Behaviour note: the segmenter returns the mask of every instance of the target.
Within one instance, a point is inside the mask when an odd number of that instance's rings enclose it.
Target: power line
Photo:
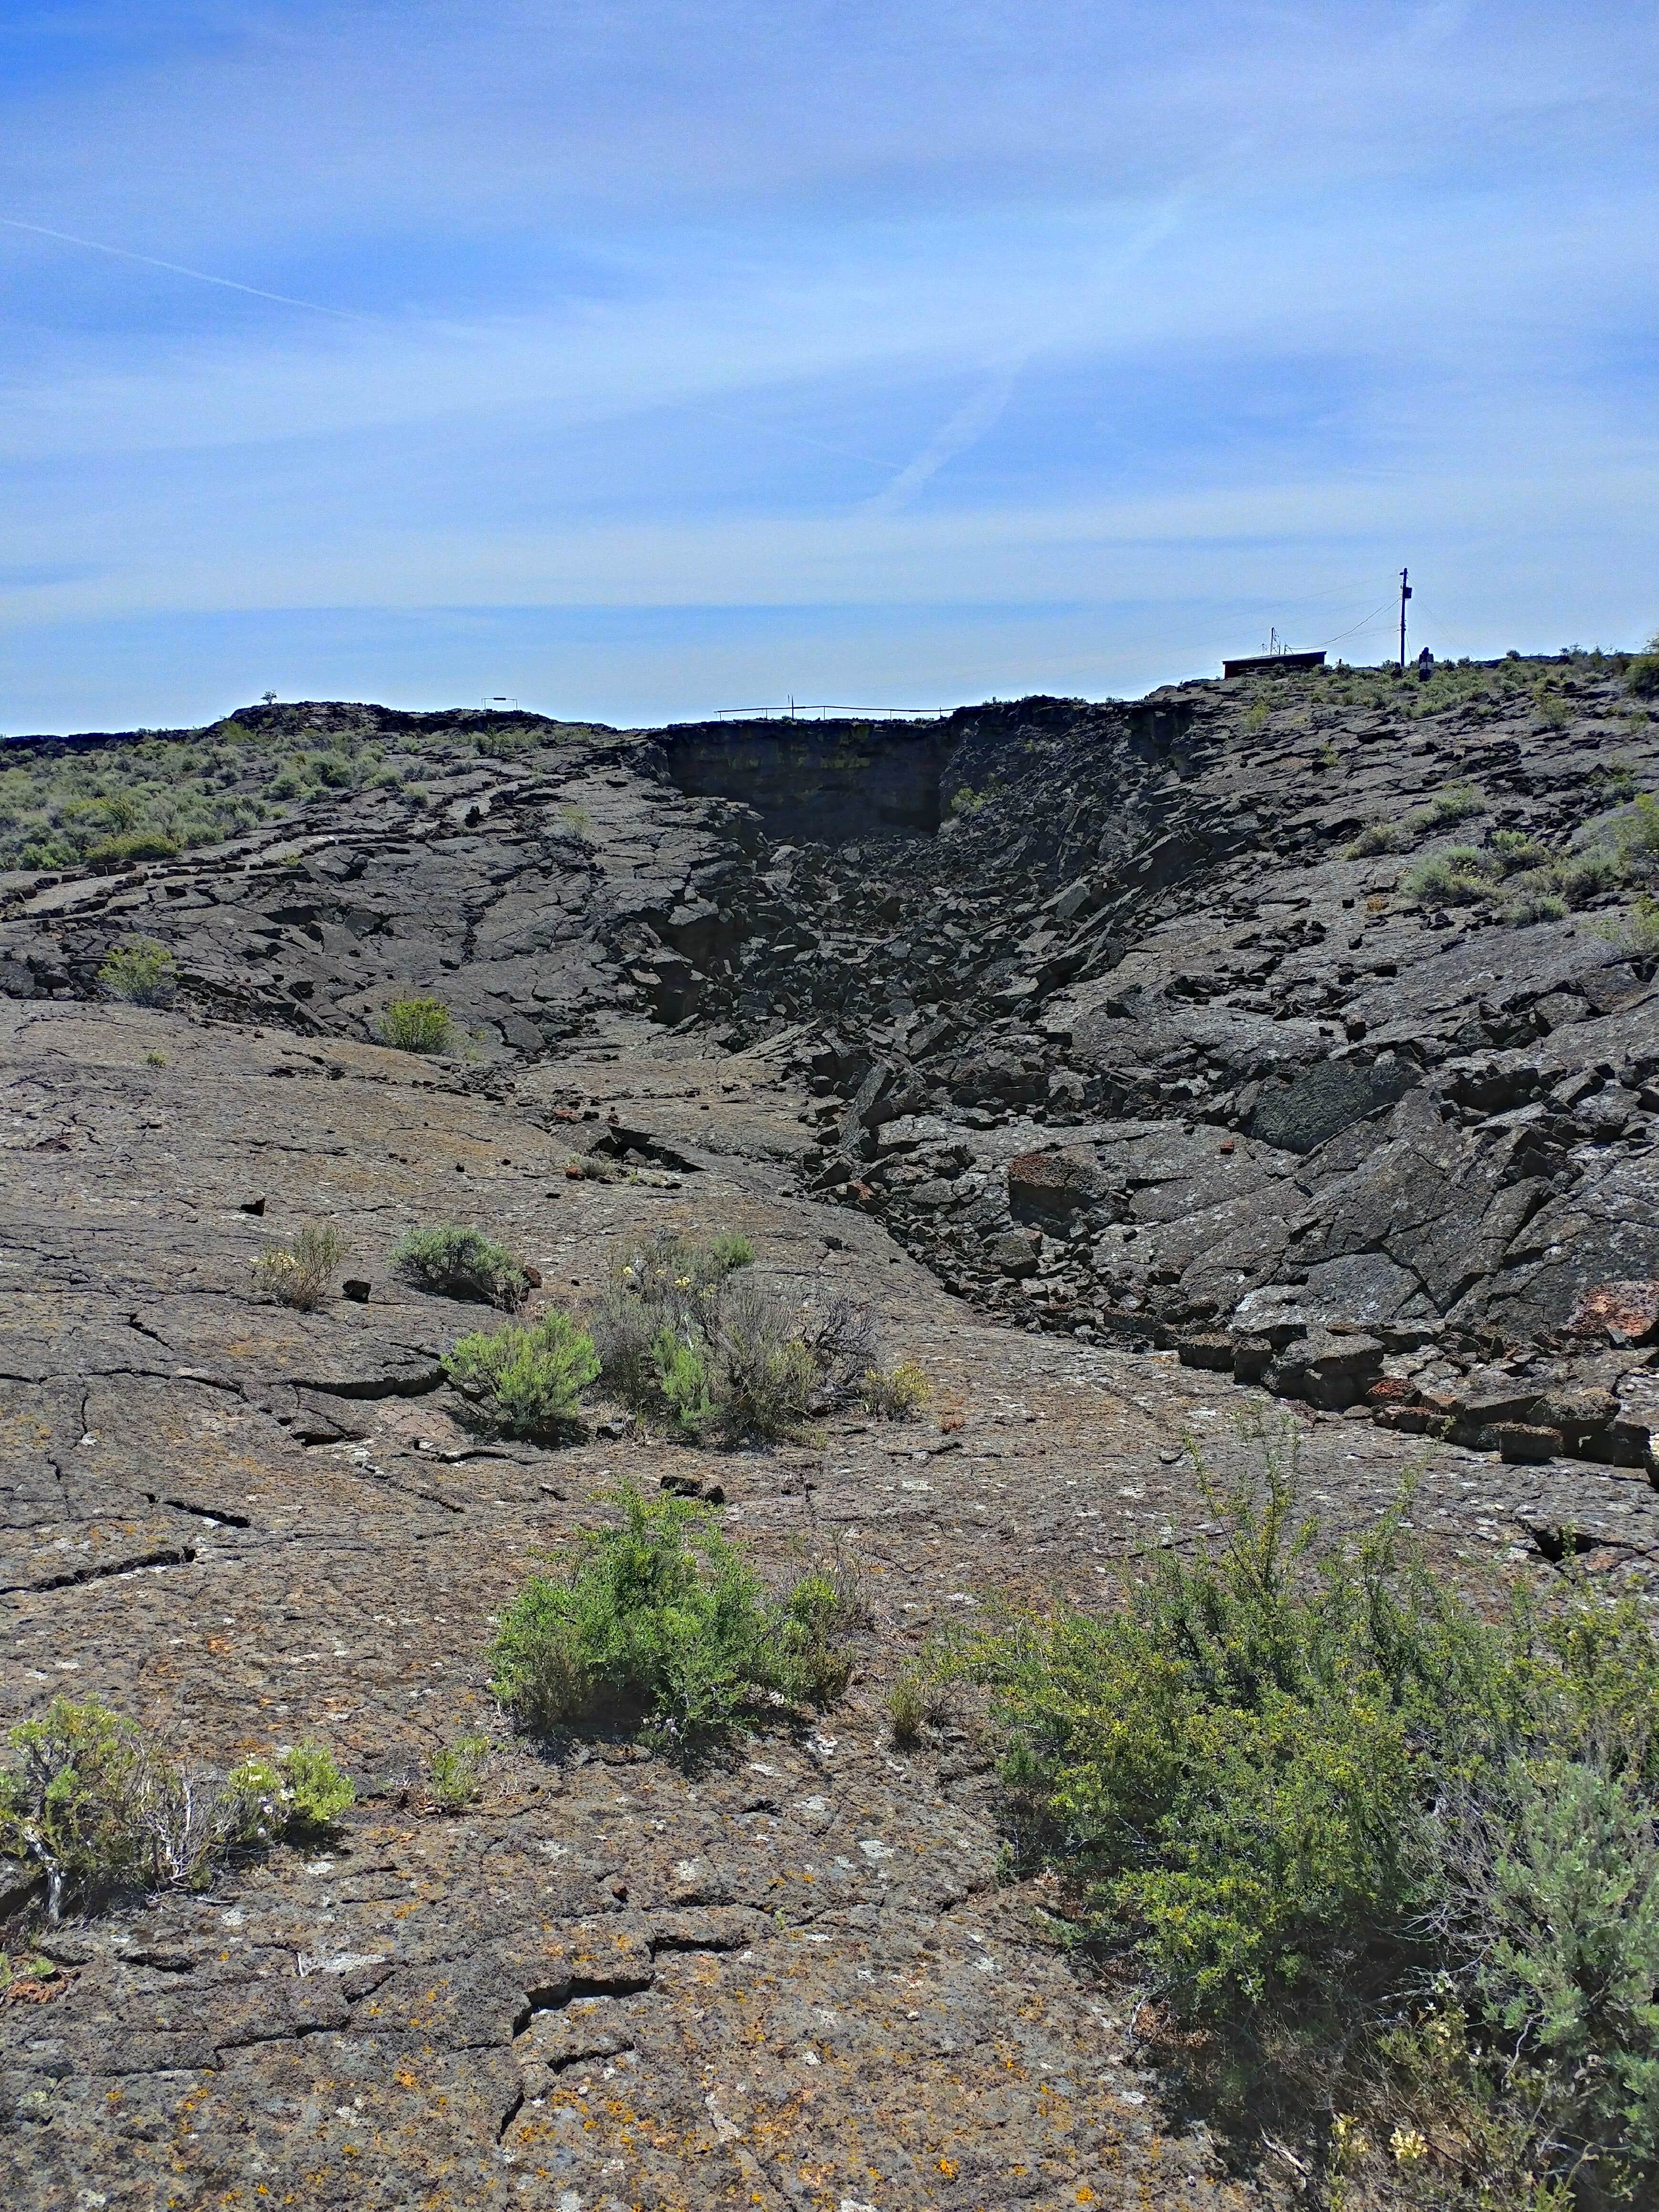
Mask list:
[[[1378,615],[1388,611],[1393,603],[1392,595],[1390,599],[1382,603],[1358,623],[1344,631],[1317,643],[1316,649],[1319,649],[1352,635],[1375,620]]]

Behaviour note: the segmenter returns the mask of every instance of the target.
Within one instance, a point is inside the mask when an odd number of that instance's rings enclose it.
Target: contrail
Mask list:
[[[1008,404],[1027,356],[1017,364],[994,375],[983,388],[962,404],[915,458],[879,493],[865,503],[867,512],[889,514],[906,506],[946,463],[978,441],[992,427]]]
[[[17,219],[0,216],[0,225],[71,244],[114,258],[119,258],[271,301],[343,319],[366,321],[368,318],[343,310],[277,294],[150,256]]]
[[[1041,352],[1061,341],[1087,319],[1075,314],[1060,319],[1049,331],[1031,339],[1015,356],[991,372],[985,384],[957,410],[921,450],[878,495],[863,503],[866,513],[889,515],[908,505],[942,468],[979,441],[999,420],[1012,399],[1021,376]],[[1144,256],[1176,226],[1185,203],[1191,198],[1197,179],[1189,179],[1176,189],[1105,265],[1125,270]]]

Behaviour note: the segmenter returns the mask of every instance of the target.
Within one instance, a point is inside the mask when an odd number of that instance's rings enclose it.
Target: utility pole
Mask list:
[[[1407,604],[1413,595],[1408,581],[1408,569],[1402,568],[1401,574],[1401,598],[1399,665],[1402,672],[1406,664],[1407,636]]]

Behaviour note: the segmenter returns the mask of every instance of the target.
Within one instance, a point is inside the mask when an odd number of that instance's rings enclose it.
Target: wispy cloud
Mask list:
[[[1607,0],[1565,13],[1539,0],[1167,8],[1065,0],[950,10],[862,0],[817,13],[738,0],[191,0],[134,17],[98,0],[70,13],[24,1],[0,33],[0,524],[8,546],[0,724],[125,717],[120,687],[190,689],[263,618],[279,625],[286,683],[339,682],[343,623],[390,640],[414,609],[463,609],[469,624],[584,612],[584,712],[638,706],[637,637],[605,631],[602,610],[702,609],[710,642],[675,629],[687,709],[791,654],[837,692],[893,689],[907,613],[936,651],[972,635],[963,687],[1012,690],[982,659],[1000,636],[1029,679],[1108,684],[1279,627],[1335,634],[1382,597],[1369,580],[1412,561],[1422,615],[1468,649],[1650,628],[1659,557],[1659,185],[1650,167],[1659,21]],[[94,700],[51,642],[76,623],[78,667],[109,671]],[[464,629],[435,625],[454,645],[457,697],[475,690]]]

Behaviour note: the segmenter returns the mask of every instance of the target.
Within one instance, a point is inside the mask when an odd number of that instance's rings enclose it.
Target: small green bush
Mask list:
[[[1448,786],[1435,794],[1414,819],[1424,829],[1451,826],[1486,811],[1486,799],[1477,787],[1466,781]]]
[[[156,1006],[167,1004],[174,994],[178,980],[177,959],[169,949],[151,938],[137,936],[111,950],[97,971],[97,982],[108,998],[137,1004]]]
[[[354,1791],[325,1749],[311,1742],[269,1759],[250,1759],[222,1778],[181,1769],[160,1751],[148,1734],[94,1699],[77,1704],[58,1696],[40,1717],[13,1726],[8,1739],[16,1761],[0,1770],[0,1853],[35,1863],[47,1879],[47,1916],[55,1922],[66,1904],[93,1902],[108,1892],[203,1884],[218,1860],[233,1851],[325,1832],[352,1802]]]
[[[1401,894],[1424,904],[1438,905],[1471,903],[1492,897],[1495,884],[1480,852],[1471,847],[1454,847],[1445,853],[1430,856],[1407,871],[1399,880]]]
[[[1499,830],[1492,837],[1492,850],[1505,875],[1548,867],[1553,857],[1548,848],[1528,833]]]
[[[800,1434],[814,1411],[855,1396],[862,1376],[874,1364],[874,1325],[869,1310],[842,1297],[802,1304],[781,1287],[744,1277],[754,1257],[746,1238],[727,1235],[702,1241],[668,1233],[629,1253],[615,1272],[611,1289],[589,1316],[606,1388],[625,1404],[686,1437],[716,1430],[732,1442],[746,1436],[775,1439]]]
[[[1637,773],[1633,763],[1623,755],[1614,755],[1602,766],[1592,772],[1595,779],[1599,781],[1608,798],[1620,803],[1628,802],[1636,796]],[[1644,714],[1641,717],[1642,725],[1645,727],[1646,718]]]
[[[158,830],[141,830],[104,841],[89,848],[85,856],[85,866],[94,873],[114,873],[133,864],[175,859],[181,848],[176,839]]]
[[[1659,799],[1650,793],[1638,796],[1630,810],[1615,826],[1615,838],[1618,849],[1627,860],[1645,860],[1659,854]]]
[[[666,1494],[648,1500],[630,1487],[619,1492],[620,1523],[588,1533],[556,1564],[562,1571],[531,1577],[508,1606],[488,1655],[492,1691],[523,1725],[540,1732],[561,1725],[621,1723],[688,1754],[797,1705],[831,1702],[845,1687],[849,1665],[840,1642],[846,1616],[842,1598],[831,1577],[809,1574],[781,1599],[770,1595],[742,1553],[721,1534],[708,1508]]]
[[[462,1735],[434,1753],[428,1767],[432,1797],[447,1811],[459,1812],[477,1797],[483,1766],[492,1748],[489,1737],[480,1735]]]
[[[422,1288],[458,1298],[478,1300],[515,1312],[526,1304],[532,1286],[521,1261],[475,1228],[450,1224],[408,1232],[392,1250],[391,1262],[405,1279]]]
[[[1547,679],[1541,679],[1532,687],[1534,708],[1538,718],[1546,726],[1558,729],[1565,726],[1570,718],[1570,709],[1567,702],[1554,684]]]
[[[1633,657],[1626,665],[1625,678],[1626,689],[1635,696],[1646,697],[1659,695],[1659,651],[1651,650]]]
[[[734,1285],[722,1301],[714,1348],[716,1395],[723,1426],[732,1438],[750,1434],[766,1440],[799,1437],[806,1428],[819,1383],[820,1364],[806,1316],[780,1291],[769,1285],[745,1281]]]
[[[453,1020],[445,1002],[434,998],[420,997],[394,1000],[388,1005],[380,1020],[380,1039],[389,1047],[410,1053],[441,1054],[447,1049],[453,1036]]]
[[[1523,2053],[1533,2094],[1549,2108],[1554,2131],[1585,2143],[1606,2145],[1640,2169],[1659,2170],[1659,1846],[1652,1790],[1595,1757],[1519,1762],[1507,1778],[1506,1801],[1482,1808],[1475,1863],[1464,1866],[1461,1905],[1476,1912],[1482,1936],[1471,1975],[1478,2017]]]
[[[1367,823],[1346,849],[1346,858],[1361,858],[1396,851],[1420,842],[1424,837],[1486,811],[1486,801],[1478,787],[1467,782],[1450,785],[1435,794],[1426,805],[1398,821],[1381,817]]]
[[[1520,926],[1562,919],[1567,911],[1567,901],[1553,889],[1554,877],[1551,871],[1540,870],[1522,875],[1506,885],[1499,910],[1502,920]]]
[[[355,1790],[325,1747],[309,1741],[268,1759],[252,1758],[232,1771],[226,1783],[240,1806],[238,1837],[264,1844],[283,1837],[302,1841],[325,1835],[355,1800]]]
[[[911,1419],[932,1401],[932,1384],[924,1370],[915,1362],[902,1362],[890,1370],[872,1366],[860,1379],[860,1394],[866,1408],[877,1417],[897,1420]]]
[[[653,1341],[652,1359],[655,1384],[665,1411],[677,1429],[695,1437],[713,1416],[716,1408],[709,1395],[706,1364],[699,1351],[678,1340],[665,1327]]]
[[[1583,907],[1619,886],[1624,872],[1618,855],[1603,848],[1591,848],[1560,861],[1554,872],[1556,883],[1568,906],[1577,908]]]
[[[581,1392],[599,1376],[601,1366],[592,1339],[566,1313],[555,1310],[527,1327],[510,1323],[495,1331],[477,1333],[460,1339],[443,1360],[444,1370],[459,1388],[477,1401],[492,1425],[507,1435],[532,1437],[567,1425],[575,1414]]]
[[[1595,924],[1599,932],[1623,950],[1638,959],[1650,959],[1659,954],[1659,900],[1646,892],[1639,893],[1626,913],[1616,921]]]
[[[951,799],[948,811],[951,817],[970,817],[979,811],[985,803],[985,794],[975,793],[971,787],[965,785],[957,787]]]
[[[910,1748],[920,1740],[927,1716],[927,1698],[922,1683],[915,1674],[908,1672],[898,1678],[890,1693],[888,1705],[894,1741],[900,1748]]]
[[[279,1304],[301,1310],[314,1310],[331,1296],[333,1274],[349,1253],[350,1246],[342,1233],[330,1225],[307,1224],[287,1244],[268,1240],[253,1267],[257,1286]]]

